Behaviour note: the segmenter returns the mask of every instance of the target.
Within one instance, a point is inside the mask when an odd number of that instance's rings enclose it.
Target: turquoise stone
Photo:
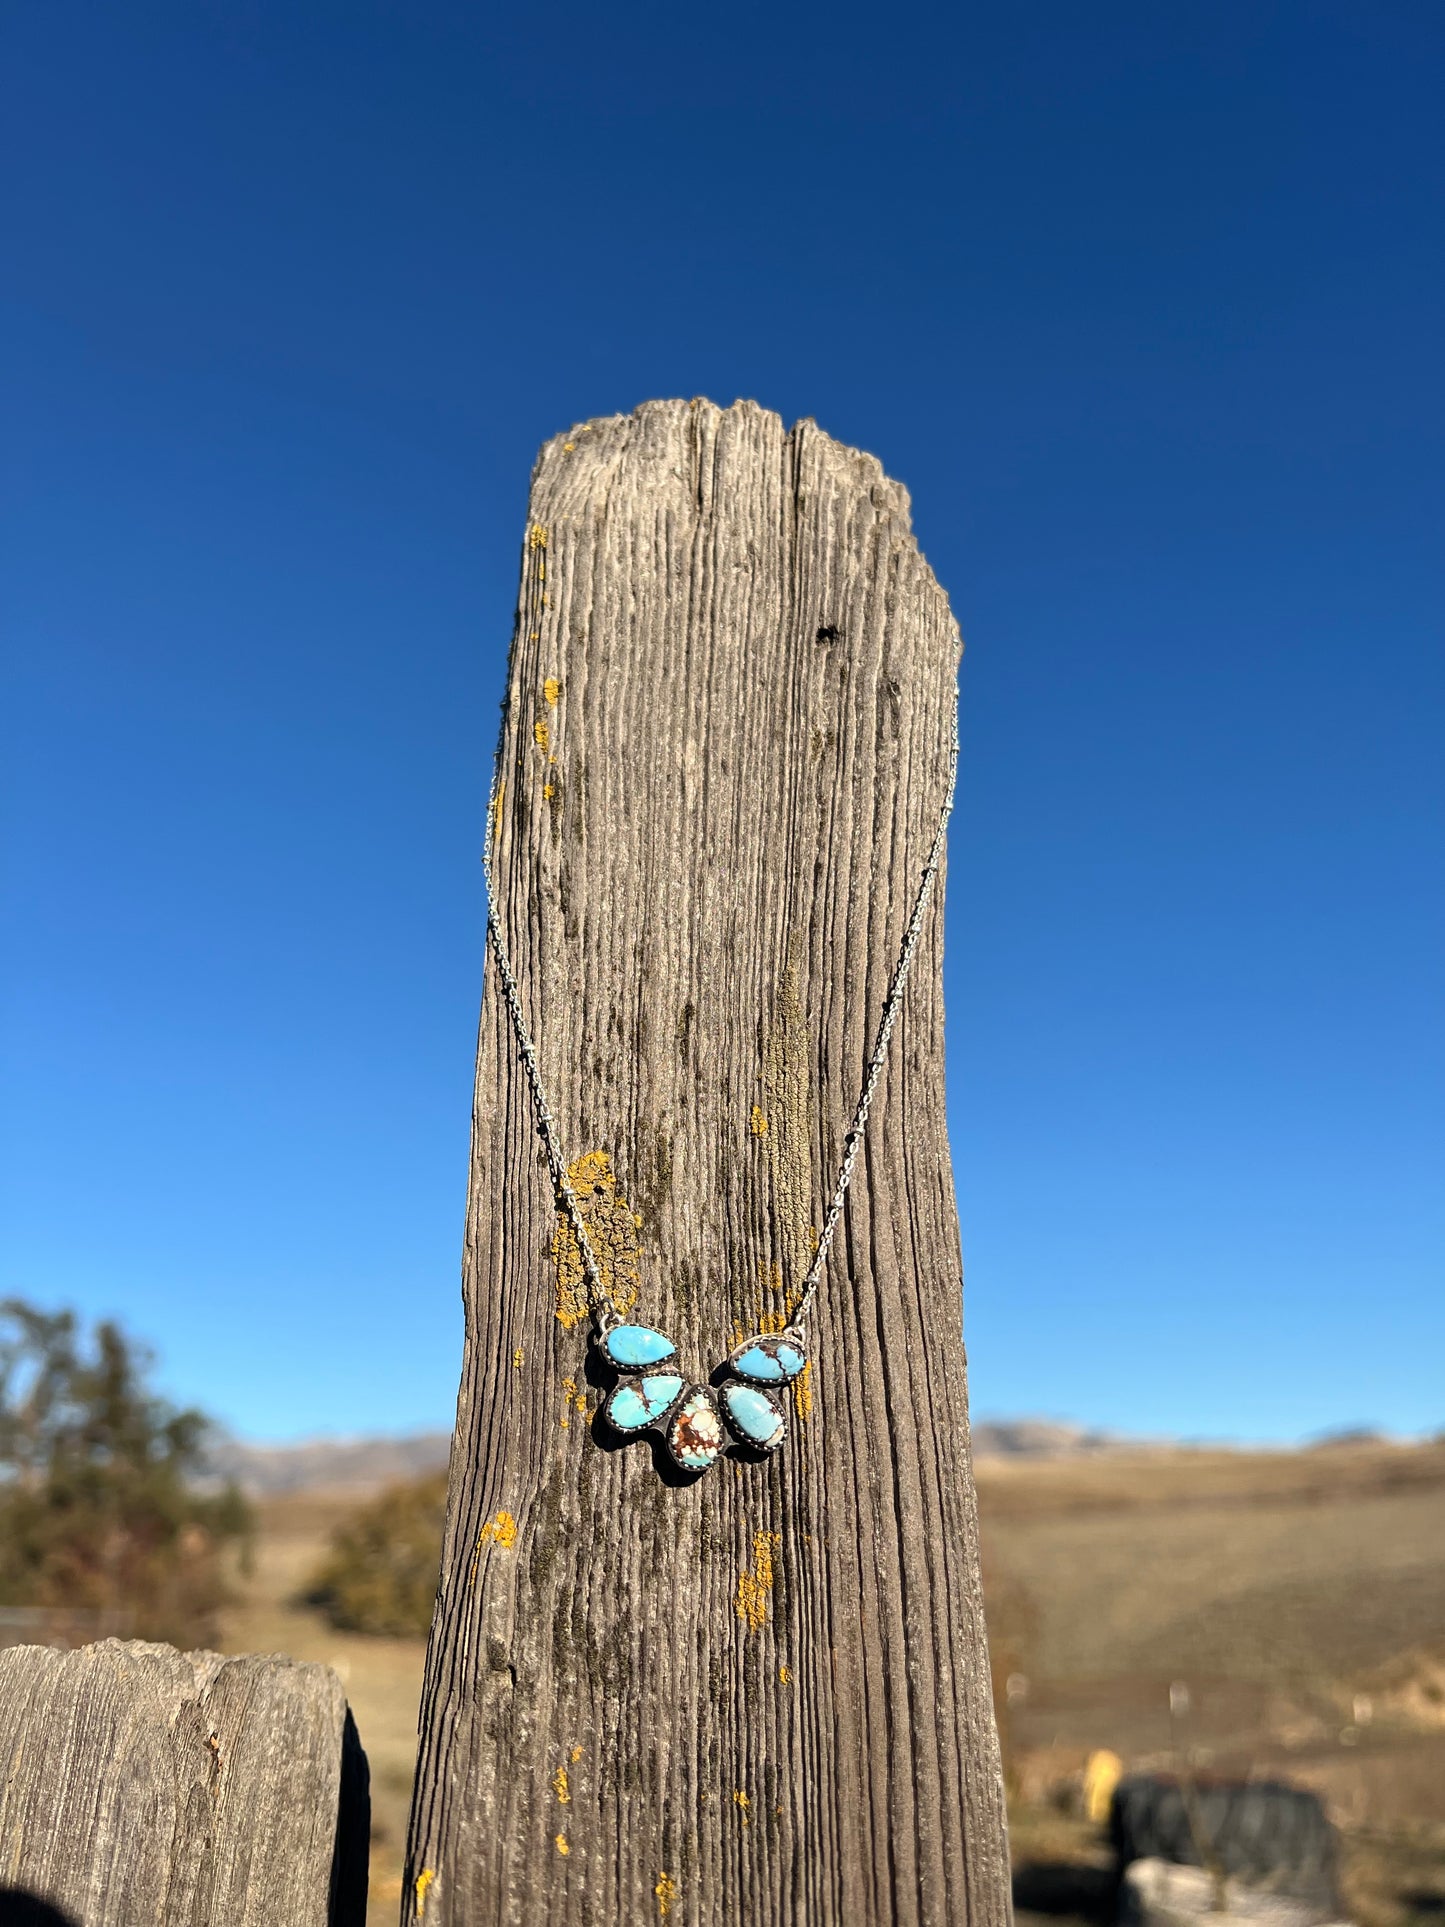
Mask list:
[[[751,1341],[732,1354],[730,1362],[732,1369],[744,1378],[771,1383],[783,1383],[797,1377],[806,1364],[806,1355],[795,1344],[776,1338],[759,1338]]]
[[[607,1403],[606,1414],[610,1423],[620,1431],[640,1430],[657,1421],[669,1408],[683,1390],[684,1382],[681,1376],[669,1374],[654,1374],[641,1379],[624,1382],[612,1393]]]
[[[621,1369],[635,1369],[654,1364],[673,1355],[675,1348],[672,1342],[659,1330],[638,1325],[620,1325],[608,1331],[602,1341],[602,1348],[610,1363]]]
[[[705,1387],[695,1387],[670,1421],[666,1436],[672,1455],[684,1469],[699,1472],[708,1468],[720,1456],[727,1442],[721,1421],[711,1395]]]
[[[742,1385],[728,1385],[722,1393],[728,1418],[736,1430],[748,1443],[765,1450],[781,1444],[785,1429],[783,1417],[771,1400],[764,1392]]]

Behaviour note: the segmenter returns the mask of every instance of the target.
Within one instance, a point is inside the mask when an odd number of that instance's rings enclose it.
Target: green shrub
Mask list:
[[[313,1576],[304,1596],[339,1629],[371,1634],[425,1637],[429,1629],[439,1571],[446,1505],[447,1474],[439,1473],[391,1486],[348,1518],[333,1533],[329,1554]]]
[[[226,1548],[249,1538],[249,1511],[235,1487],[208,1494],[195,1489],[210,1423],[196,1410],[178,1410],[146,1389],[150,1358],[109,1321],[98,1324],[87,1349],[73,1313],[48,1314],[15,1298],[0,1300],[0,1604],[54,1615],[57,1627],[79,1626],[86,1637],[116,1633],[194,1647],[214,1638],[216,1615],[229,1596],[225,1573]]]

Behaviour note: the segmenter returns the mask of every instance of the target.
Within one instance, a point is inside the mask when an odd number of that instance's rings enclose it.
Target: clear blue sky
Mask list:
[[[10,192],[3,258],[7,859],[5,1245],[10,1288],[121,1317],[158,1347],[164,1385],[256,1437],[448,1423],[460,1356],[458,1265],[483,917],[478,854],[531,458],[548,433],[654,396],[748,397],[874,451],[913,491],[917,532],[965,628],[964,761],[947,896],[949,1072],[975,1411],[1052,1414],[1130,1429],[1280,1439],[1358,1421],[1412,1430],[1445,1424],[1442,669],[1443,17],[1435,4],[1170,3],[1012,7],[323,5],[311,0],[51,5],[9,10],[1,137]]]

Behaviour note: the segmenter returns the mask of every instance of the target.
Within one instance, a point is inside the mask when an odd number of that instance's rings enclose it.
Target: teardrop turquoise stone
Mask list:
[[[657,1329],[634,1325],[620,1325],[609,1331],[603,1341],[603,1348],[610,1362],[623,1369],[635,1369],[656,1363],[672,1355],[675,1350],[673,1343]]]
[[[767,1447],[778,1441],[783,1433],[783,1418],[765,1393],[743,1385],[728,1385],[723,1392],[727,1412],[736,1429],[751,1443],[761,1447]]]
[[[667,1438],[673,1456],[685,1470],[703,1472],[719,1457],[726,1445],[727,1439],[710,1393],[706,1387],[696,1387],[682,1404],[668,1429]]]
[[[656,1374],[621,1386],[611,1395],[606,1408],[609,1422],[617,1429],[623,1431],[639,1430],[654,1422],[665,1412],[681,1393],[685,1381],[680,1376],[667,1374]]]

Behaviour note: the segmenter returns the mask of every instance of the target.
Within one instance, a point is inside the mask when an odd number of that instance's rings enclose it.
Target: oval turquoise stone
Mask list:
[[[675,1350],[673,1343],[657,1329],[636,1325],[620,1325],[609,1331],[603,1341],[603,1349],[611,1363],[623,1369],[635,1369],[656,1363],[672,1355]]]
[[[617,1429],[623,1431],[639,1430],[654,1422],[664,1414],[683,1390],[684,1381],[679,1375],[657,1374],[618,1387],[607,1402],[608,1421]]]
[[[763,1449],[780,1441],[784,1428],[782,1416],[765,1393],[746,1386],[730,1385],[724,1389],[723,1395],[729,1419],[740,1434],[750,1443]]]
[[[780,1338],[758,1338],[736,1351],[730,1361],[733,1370],[745,1377],[770,1383],[787,1382],[799,1375],[807,1362],[804,1352],[791,1342]]]
[[[755,1344],[734,1356],[733,1363],[735,1369],[749,1377],[772,1381],[782,1381],[786,1375],[780,1361],[759,1345]]]

